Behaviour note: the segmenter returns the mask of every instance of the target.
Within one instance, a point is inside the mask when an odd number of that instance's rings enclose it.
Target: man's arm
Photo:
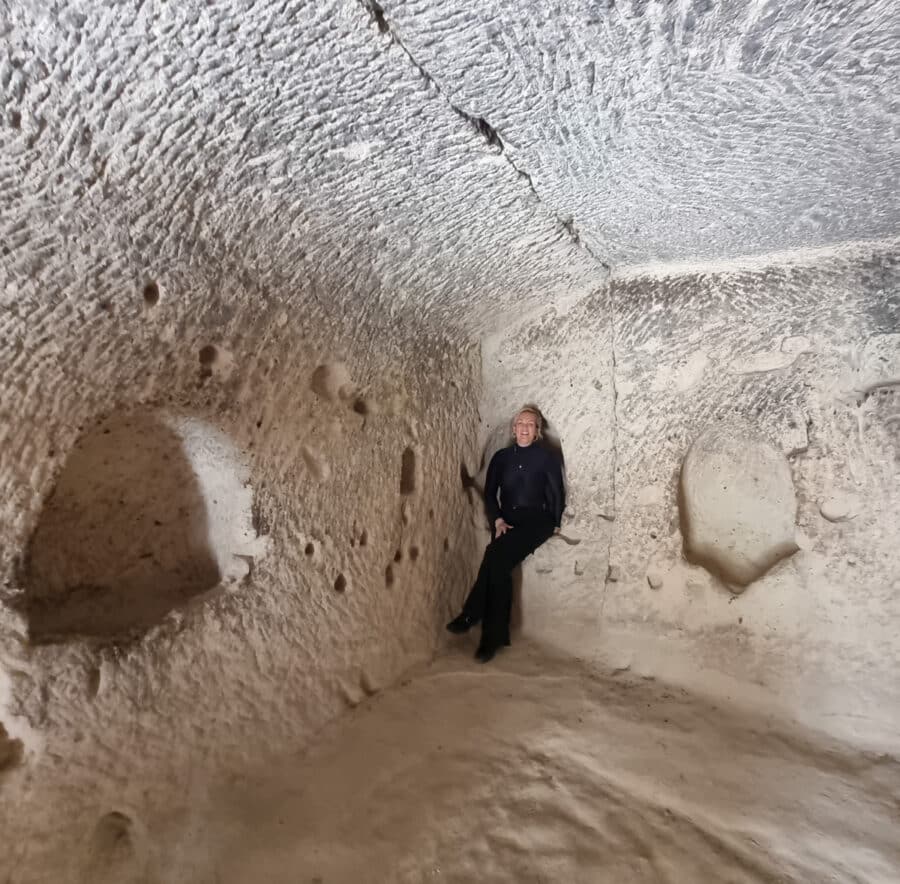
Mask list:
[[[562,516],[565,506],[566,499],[565,486],[560,459],[548,451],[547,484],[547,494],[549,509],[554,521],[555,528],[560,528]]]
[[[500,488],[500,482],[502,466],[502,450],[494,454],[489,464],[486,476],[484,494],[485,503],[488,516],[492,525],[501,517],[500,506],[498,500],[498,492]]]

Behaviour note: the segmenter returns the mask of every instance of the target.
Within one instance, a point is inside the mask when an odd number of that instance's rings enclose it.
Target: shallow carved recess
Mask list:
[[[705,567],[733,586],[743,588],[760,577],[779,561],[798,550],[794,535],[796,504],[790,468],[783,454],[751,428],[739,424],[709,428],[695,440],[685,457],[681,472],[680,498],[686,555],[688,559]]]
[[[23,601],[32,640],[47,641],[75,635],[109,637],[142,631],[163,620],[169,612],[247,570],[246,557],[256,553],[251,525],[252,491],[246,486],[246,473],[228,440],[215,428],[197,419],[150,412],[115,414],[78,439],[44,507],[30,542],[24,576],[25,590]]]

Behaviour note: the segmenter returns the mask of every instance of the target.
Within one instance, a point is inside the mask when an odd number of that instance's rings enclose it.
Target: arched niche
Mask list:
[[[143,631],[163,620],[168,613],[247,571],[246,556],[257,553],[251,515],[252,496],[246,470],[229,440],[219,430],[196,418],[153,412],[114,414],[77,440],[41,513],[26,554],[23,603],[33,641],[62,640],[69,636],[112,637]]]

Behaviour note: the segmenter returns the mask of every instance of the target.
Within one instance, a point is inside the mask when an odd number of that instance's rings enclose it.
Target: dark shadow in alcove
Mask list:
[[[23,573],[24,592],[20,604],[27,616],[30,638],[36,642],[60,641],[77,636],[109,638],[136,634],[161,621],[168,612],[216,586],[221,578],[218,563],[210,544],[206,500],[180,437],[158,415],[134,413],[114,416],[81,437],[76,443],[42,511],[28,547]]]

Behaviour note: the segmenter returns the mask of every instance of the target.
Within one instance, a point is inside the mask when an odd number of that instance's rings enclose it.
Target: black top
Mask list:
[[[523,448],[515,445],[500,450],[491,459],[486,476],[485,497],[488,514],[492,522],[501,517],[511,523],[515,523],[517,511],[543,511],[552,519],[555,526],[560,527],[562,514],[565,507],[565,491],[560,461],[554,453],[536,443]]]

